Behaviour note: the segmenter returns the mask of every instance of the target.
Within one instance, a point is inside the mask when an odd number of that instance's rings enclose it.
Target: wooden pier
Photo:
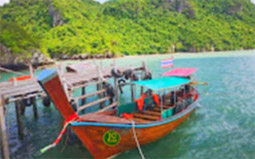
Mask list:
[[[135,72],[143,71],[139,75],[143,75],[147,70],[144,63],[138,67],[118,67],[114,64],[107,67],[102,67],[102,63],[98,65],[94,63],[83,63],[81,67],[74,67],[70,66],[66,67],[69,72],[65,72],[60,66],[58,70],[63,84],[70,101],[74,101],[77,106],[80,99],[82,104],[80,107],[77,107],[77,113],[87,108],[95,105],[100,104],[101,111],[115,107],[119,104],[118,81],[118,77],[114,77],[112,74],[112,69],[117,69],[122,72],[128,69],[132,69]],[[23,139],[24,137],[23,126],[21,118],[22,112],[26,108],[24,105],[23,100],[28,99],[32,102],[33,107],[34,118],[38,118],[36,99],[46,97],[46,95],[37,81],[37,77],[33,77],[31,74],[32,78],[22,81],[17,81],[14,77],[12,81],[0,82],[0,119],[1,145],[2,155],[3,159],[9,159],[11,155],[9,149],[7,131],[5,117],[5,108],[9,106],[8,103],[15,102],[15,107],[17,120],[19,139]],[[103,82],[111,78],[114,78],[115,102],[111,103],[107,106],[103,105],[105,101],[110,99],[110,97],[105,95],[107,91],[103,87]],[[86,95],[86,86],[96,85],[97,91]],[[98,100],[86,104],[86,98],[94,95],[98,95]],[[82,93],[80,97],[73,97],[73,91],[80,88]],[[132,93],[132,100],[134,100],[134,96]],[[131,90],[133,87],[131,83]]]

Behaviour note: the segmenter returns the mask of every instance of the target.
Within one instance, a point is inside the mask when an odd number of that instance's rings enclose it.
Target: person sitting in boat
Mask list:
[[[191,101],[192,95],[192,89],[193,89],[189,84],[185,84],[187,85],[184,85],[184,94],[183,95],[185,108],[190,104],[192,103],[192,99]]]
[[[183,104],[182,99],[179,95],[177,98],[177,101],[176,106],[174,110],[174,114],[176,114],[182,111],[184,107]]]
[[[164,105],[170,106],[174,105],[177,101],[175,101],[175,93],[176,92],[173,91],[169,92],[170,93],[164,95],[163,98]]]
[[[194,90],[193,87],[192,87],[188,84],[184,86],[185,90],[185,98],[188,104],[191,104],[192,102],[192,98],[193,94],[192,93],[193,91],[191,90]]]
[[[194,101],[192,97],[196,94],[194,93],[196,93],[194,88],[192,87],[190,87],[190,94],[189,92],[190,96],[190,103],[192,103]]]
[[[181,87],[181,93],[182,97],[184,97],[186,93],[185,90],[184,86],[182,89]]]
[[[177,99],[174,91],[172,91],[171,94],[171,99],[170,97],[171,103],[171,105],[175,105],[175,104],[177,101]]]
[[[177,101],[182,98],[183,98],[183,93],[185,93],[181,90],[179,90],[176,92],[177,100]],[[178,99],[178,97],[179,97],[179,98]]]
[[[190,93],[190,85],[188,84],[187,83],[184,87],[185,93]]]
[[[169,106],[171,105],[171,99],[170,101],[171,95],[169,92],[168,94],[164,95],[163,96],[163,101],[164,105]]]
[[[183,107],[183,109],[186,109],[189,105],[189,103],[187,99],[183,99],[182,101]]]
[[[154,92],[150,89],[149,89],[144,93],[147,97],[151,97],[153,93]]]

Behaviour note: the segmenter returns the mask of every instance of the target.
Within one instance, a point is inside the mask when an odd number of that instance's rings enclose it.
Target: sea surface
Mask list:
[[[205,54],[174,54],[174,68],[181,67],[194,67],[199,69],[196,75],[198,81],[209,82],[209,86],[198,86],[198,89],[201,94],[201,98],[199,103],[200,107],[183,123],[175,130],[170,134],[159,140],[142,147],[142,151],[146,159],[213,159],[255,159],[255,50],[243,51],[224,52]],[[55,159],[70,158],[68,159],[89,158],[93,158],[90,154],[77,139],[73,134],[69,136],[69,141],[66,136],[57,147],[43,154],[40,154],[40,149],[54,141],[61,129],[63,121],[61,117],[53,105],[46,109],[38,99],[38,106],[39,120],[33,118],[32,106],[27,108],[25,114],[22,118],[24,125],[25,138],[22,141],[17,138],[17,125],[15,113],[14,104],[9,104],[7,107],[8,112],[6,117],[8,125],[8,132],[12,158],[15,159],[24,159],[37,158],[44,159],[48,158]],[[146,65],[152,72],[155,78],[160,77],[162,73],[170,69],[160,69],[160,60],[170,57],[170,55],[152,55],[150,56],[137,56],[120,58],[115,61],[118,66],[133,66],[140,65],[141,61],[145,61]],[[141,158],[137,148],[123,153],[115,157],[117,159],[137,159]],[[126,103],[130,101],[130,86],[124,89],[124,94],[120,96],[121,103]],[[14,74],[0,73],[1,78],[0,81],[4,81],[14,76]],[[107,66],[115,60],[103,60],[103,65]],[[76,90],[75,95],[80,95],[80,90]],[[96,88],[89,88],[89,91],[94,91]],[[101,63],[97,59],[96,63]],[[136,93],[137,98],[140,93]],[[35,73],[39,74],[40,70]]]

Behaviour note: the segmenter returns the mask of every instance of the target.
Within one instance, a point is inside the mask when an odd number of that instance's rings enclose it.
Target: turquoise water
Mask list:
[[[173,132],[165,137],[155,142],[141,147],[146,158],[162,158],[167,159],[171,158],[180,159],[202,159],[206,158],[213,159],[231,159],[235,158],[250,159],[255,158],[255,51],[240,51],[238,52],[229,52],[222,54],[217,53],[213,54],[194,54],[174,55],[175,59],[174,61],[175,67],[196,67],[200,69],[196,74],[198,80],[208,82],[210,86],[199,86],[198,88],[201,93],[200,107],[182,124]],[[80,142],[75,142],[66,144],[64,140],[54,149],[42,155],[38,151],[46,145],[54,141],[61,129],[62,119],[54,107],[46,108],[42,106],[41,101],[38,101],[39,107],[39,120],[33,119],[32,109],[28,108],[25,114],[22,118],[26,135],[23,141],[17,140],[16,121],[13,104],[8,105],[8,113],[7,117],[10,139],[10,145],[13,158],[21,159],[36,158],[92,158],[88,151],[84,148]],[[117,65],[138,65],[143,59],[150,70],[151,68],[154,77],[159,77],[161,73],[167,71],[167,69],[163,70],[159,67],[160,60],[166,58],[167,56],[154,55],[156,56],[128,57],[117,59]],[[137,158],[141,158],[137,149],[133,149],[118,156],[116,158],[121,159],[126,158],[130,159]],[[125,94],[121,96],[121,103],[127,103],[130,99],[130,87],[125,87]],[[14,75],[1,73],[2,79],[0,80],[5,80]],[[105,60],[103,64],[108,65],[113,60]],[[96,88],[90,88],[91,91]],[[79,90],[76,94],[80,93]]]

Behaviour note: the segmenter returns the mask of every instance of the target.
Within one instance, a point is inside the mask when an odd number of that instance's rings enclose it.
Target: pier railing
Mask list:
[[[78,100],[82,100],[82,105],[77,110],[78,112],[84,109],[97,104],[102,104],[99,111],[104,111],[111,108],[115,107],[119,104],[118,79],[112,75],[112,69],[116,67],[115,63],[107,67],[102,67],[102,64],[99,66],[95,64],[88,64],[83,64],[83,67],[77,67],[72,70],[71,68],[72,72],[64,72],[63,70],[59,70],[60,77],[70,101],[72,98],[78,106]],[[15,104],[16,115],[18,128],[19,139],[23,139],[24,135],[23,130],[23,126],[21,118],[22,113],[23,109],[25,109],[22,101],[25,99],[31,99],[33,107],[34,118],[38,118],[36,99],[42,98],[46,96],[46,95],[37,81],[37,77],[31,77],[33,78],[22,81],[18,81],[14,78],[10,81],[0,82],[0,119],[1,143],[2,153],[3,159],[8,159],[10,158],[8,142],[8,137],[6,132],[5,111],[5,107],[9,107],[8,103],[14,102]],[[105,93],[105,88],[103,88],[102,82],[111,78],[114,78],[115,101],[104,107],[102,103],[110,98],[110,97],[104,95]],[[90,94],[86,94],[86,87],[91,85],[96,85],[97,91]],[[86,98],[94,95],[98,95],[98,100],[91,103],[86,103]],[[146,69],[144,62],[141,66],[136,67],[132,67],[132,71],[145,71]],[[81,89],[82,93],[80,97],[73,97],[73,93],[75,89]],[[126,67],[117,67],[118,70],[123,71],[131,68],[128,66]],[[132,94],[132,100],[134,100],[134,94]],[[133,89],[132,86],[131,84],[131,89]]]

